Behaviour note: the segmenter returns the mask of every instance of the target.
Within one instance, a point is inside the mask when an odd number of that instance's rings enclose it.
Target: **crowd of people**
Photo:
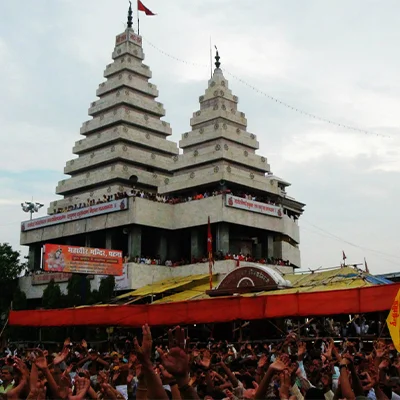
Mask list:
[[[65,207],[60,207],[52,211],[56,214],[67,212],[83,208],[113,201],[129,197],[137,197],[146,199],[152,201],[170,204],[176,204],[199,200],[206,198],[223,194],[230,194],[239,197],[272,205],[277,205],[271,198],[263,196],[256,196],[247,192],[240,191],[238,192],[233,192],[229,189],[223,190],[206,191],[203,193],[195,193],[191,195],[180,196],[176,195],[163,195],[148,191],[136,189],[133,189],[129,191],[123,191],[112,194],[106,194],[96,200],[89,198],[86,201],[75,204],[71,204]]]
[[[103,195],[103,197],[96,200],[94,199],[88,198],[86,201],[74,204],[71,204],[65,207],[60,207],[53,210],[54,215],[55,214],[63,213],[88,207],[113,201],[122,199],[128,197],[128,193],[126,191],[122,192],[117,192],[113,194]]]
[[[125,257],[124,262],[132,262],[140,264],[151,265],[164,265],[170,267],[175,267],[192,264],[205,263],[209,262],[208,257],[204,255],[203,257],[197,258],[194,257],[189,260],[189,259],[182,258],[178,260],[174,260],[168,259],[163,262],[159,256],[154,257],[144,256],[138,256],[138,255],[132,258],[128,256]],[[290,261],[279,258],[266,258],[258,259],[249,255],[243,255],[242,253],[234,254],[229,253],[225,254],[219,252],[214,255],[214,260],[218,261],[223,260],[236,260],[238,263],[242,261],[252,262],[267,265],[287,266],[291,266]]]
[[[211,339],[205,344],[191,342],[182,328],[177,327],[168,332],[168,342],[153,339],[148,325],[143,325],[141,339],[126,340],[108,351],[91,348],[85,340],[74,344],[68,338],[58,350],[43,347],[27,349],[5,348],[1,361],[1,376],[0,397],[4,399],[66,399],[70,400],[99,399],[175,400],[196,399],[256,400],[267,399],[297,400],[310,399],[374,399],[383,400],[400,398],[400,356],[391,341],[375,338],[374,342],[360,339],[339,341],[327,338],[301,339],[294,330],[274,343],[265,340],[256,344],[247,342],[233,344],[226,341],[217,342]]]

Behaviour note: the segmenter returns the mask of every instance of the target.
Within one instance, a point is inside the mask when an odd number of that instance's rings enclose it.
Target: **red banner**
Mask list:
[[[52,244],[45,244],[44,258],[43,262],[45,271],[54,272],[79,273],[98,275],[115,275],[119,276],[123,274],[123,269],[122,252],[117,250],[102,249]]]

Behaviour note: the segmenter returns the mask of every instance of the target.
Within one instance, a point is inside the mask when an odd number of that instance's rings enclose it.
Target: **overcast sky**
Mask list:
[[[365,256],[372,273],[400,271],[400,254],[398,250],[400,175],[399,79],[400,5],[398,0],[181,0],[143,0],[144,4],[158,15],[154,17],[141,16],[141,33],[144,39],[145,62],[153,72],[152,82],[158,86],[161,101],[167,110],[166,120],[171,123],[175,142],[188,130],[191,114],[199,108],[198,97],[204,93],[209,77],[209,36],[220,50],[222,66],[230,87],[239,98],[239,109],[247,114],[249,132],[256,134],[260,143],[259,154],[266,156],[274,173],[292,183],[287,193],[308,205],[300,221],[302,265],[306,268],[339,265],[343,249],[350,263],[362,262]],[[40,216],[44,214],[49,202],[57,198],[54,193],[66,161],[72,158],[72,147],[87,116],[88,105],[96,99],[95,92],[101,82],[106,64],[110,63],[116,35],[124,31],[128,1],[122,0],[0,0],[0,124],[2,143],[0,154],[0,242],[7,242],[24,251],[19,245],[19,222],[28,216],[21,211],[20,202],[32,199],[46,204]],[[265,93],[318,116],[377,133],[386,137],[354,132],[309,118],[270,100],[229,75],[228,71]],[[152,46],[188,62],[182,63],[164,55]],[[189,63],[206,65],[198,67]]]

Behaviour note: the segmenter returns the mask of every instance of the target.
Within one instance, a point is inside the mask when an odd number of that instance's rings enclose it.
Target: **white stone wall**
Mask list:
[[[286,216],[279,218],[225,206],[225,198],[222,194],[214,197],[173,205],[155,202],[139,198],[130,198],[128,210],[57,225],[21,233],[21,244],[40,242],[61,237],[70,236],[74,234],[90,232],[121,226],[136,224],[171,230],[203,225],[207,223],[206,219],[209,215],[212,222],[227,222],[244,226],[248,226],[284,234],[290,236],[294,241],[299,242],[299,227],[295,221]]]

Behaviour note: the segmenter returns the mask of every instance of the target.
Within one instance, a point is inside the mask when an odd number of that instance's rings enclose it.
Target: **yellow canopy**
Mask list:
[[[203,274],[201,275],[197,275],[181,277],[173,278],[166,279],[143,287],[125,294],[116,297],[117,301],[131,297],[144,296],[159,294],[171,290],[176,289],[197,281],[201,280],[208,279],[209,275],[207,274]]]

